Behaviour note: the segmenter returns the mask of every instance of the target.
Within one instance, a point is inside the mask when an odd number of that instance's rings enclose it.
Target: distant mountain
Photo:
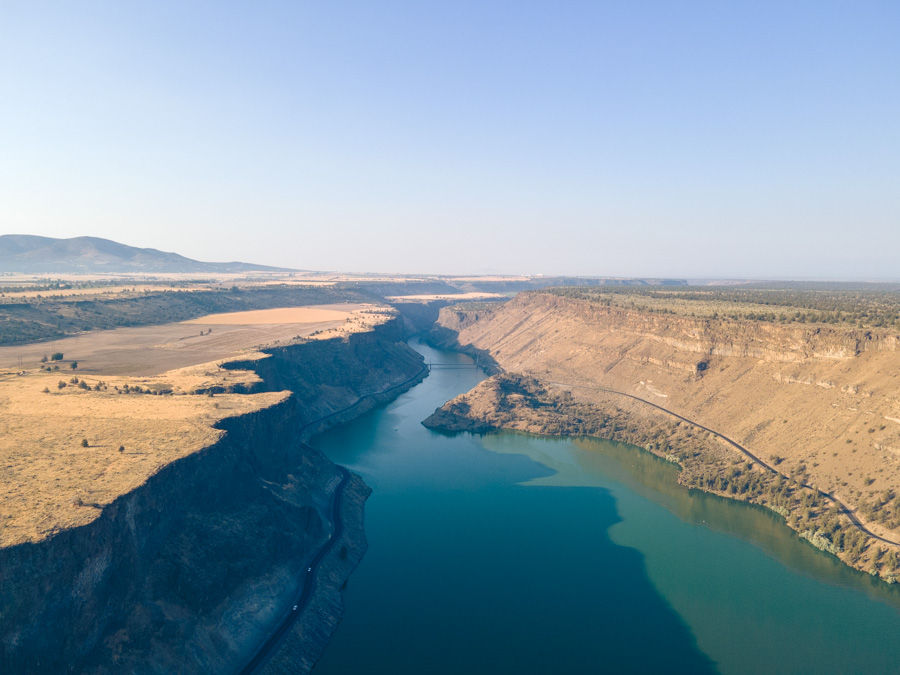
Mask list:
[[[287,269],[239,262],[215,263],[201,262],[173,253],[165,252],[150,248],[139,248],[96,237],[79,237],[63,239],[29,235],[0,235],[0,272],[37,273],[212,273],[272,272],[295,271]]]

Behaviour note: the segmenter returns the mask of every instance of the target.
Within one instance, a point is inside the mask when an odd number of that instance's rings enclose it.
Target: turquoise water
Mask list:
[[[474,370],[434,369],[428,379],[394,402],[313,439],[312,443],[335,461],[362,475],[374,491],[365,508],[369,549],[345,592],[345,617],[313,673],[594,673],[598,672],[695,673],[900,673],[900,652],[893,643],[900,634],[900,592],[846,567],[799,539],[772,513],[679,487],[673,466],[630,446],[587,439],[546,439],[511,433],[442,435],[425,429],[419,422],[445,401],[475,385],[484,376]],[[465,363],[469,358],[413,344],[432,361]]]

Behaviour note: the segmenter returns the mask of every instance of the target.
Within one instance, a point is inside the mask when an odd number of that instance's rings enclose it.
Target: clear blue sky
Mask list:
[[[646,276],[900,278],[900,2],[756,1],[487,2],[3,2],[0,18],[0,233],[101,236],[208,260],[242,260],[310,269],[454,273],[485,272]]]

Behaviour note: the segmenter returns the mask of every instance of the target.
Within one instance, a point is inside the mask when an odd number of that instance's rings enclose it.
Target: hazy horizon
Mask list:
[[[895,280],[900,232],[900,101],[898,87],[900,5],[766,2],[738,8],[704,1],[681,7],[659,2],[621,4],[459,3],[448,5],[337,3],[242,7],[206,3],[135,6],[95,2],[74,6],[5,5],[0,11],[0,54],[11,67],[0,73],[0,92],[7,103],[0,111],[0,232],[62,237],[96,236],[207,261],[241,261],[300,269],[419,274],[513,274],[663,278]]]

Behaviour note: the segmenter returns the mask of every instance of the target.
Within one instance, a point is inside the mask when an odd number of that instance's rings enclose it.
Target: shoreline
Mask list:
[[[848,567],[867,573],[889,584],[900,581],[900,558],[897,554],[898,544],[873,533],[845,505],[813,486],[784,475],[761,461],[744,461],[756,457],[751,453],[738,459],[734,441],[685,417],[632,395],[624,396],[634,403],[619,407],[612,399],[606,407],[592,401],[587,403],[573,399],[568,391],[550,392],[546,387],[575,385],[544,382],[513,374],[504,374],[487,380],[471,391],[448,402],[422,423],[427,427],[450,432],[482,433],[492,430],[509,430],[556,438],[586,437],[616,441],[633,446],[679,466],[678,483],[687,488],[767,508],[783,518],[784,524],[815,547],[832,554]],[[578,385],[615,397],[622,393],[589,385]],[[656,410],[651,414],[633,408],[645,404]],[[653,419],[657,414],[675,422]]]

